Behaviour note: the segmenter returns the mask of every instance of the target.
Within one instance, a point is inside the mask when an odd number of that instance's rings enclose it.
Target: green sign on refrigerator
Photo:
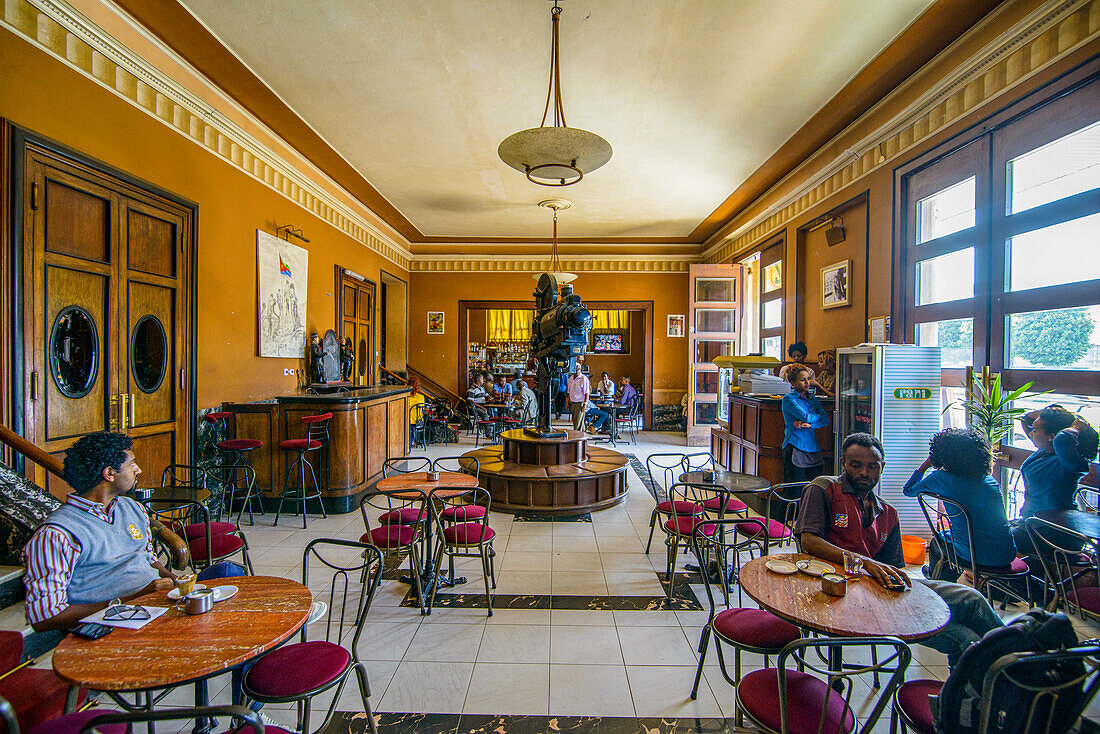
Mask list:
[[[929,400],[932,396],[932,390],[928,388],[895,388],[893,392],[894,397],[899,400]]]

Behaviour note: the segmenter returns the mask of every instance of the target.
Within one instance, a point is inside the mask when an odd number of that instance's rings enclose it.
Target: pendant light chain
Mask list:
[[[551,98],[554,102],[554,127],[568,127],[565,120],[563,104],[561,96],[560,83],[559,21],[562,10],[555,1],[555,7],[551,10],[552,16],[552,40],[550,74],[547,99],[542,120],[539,126],[545,126],[547,116],[550,110]]]

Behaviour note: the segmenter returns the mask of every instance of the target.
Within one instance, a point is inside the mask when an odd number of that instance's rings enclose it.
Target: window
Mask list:
[[[917,202],[917,244],[921,244],[974,226],[976,209],[975,195],[976,177],[972,177],[943,189]]]

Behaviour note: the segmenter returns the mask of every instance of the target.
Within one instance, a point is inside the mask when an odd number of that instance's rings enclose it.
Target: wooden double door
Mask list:
[[[135,441],[134,453],[145,475],[139,479],[140,486],[159,486],[161,472],[167,464],[186,462],[190,456],[192,406],[190,402],[191,329],[190,256],[193,210],[117,177],[28,143],[24,150],[23,185],[23,327],[25,435],[50,453],[61,454],[84,434],[107,429],[127,432]],[[43,475],[33,477],[60,497],[70,490],[61,480]]]

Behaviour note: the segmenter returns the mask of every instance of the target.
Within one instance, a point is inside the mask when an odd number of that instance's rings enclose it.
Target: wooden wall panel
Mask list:
[[[386,458],[388,433],[387,428],[387,406],[383,403],[377,403],[367,406],[367,416],[365,441],[368,475],[372,476],[381,471]]]

